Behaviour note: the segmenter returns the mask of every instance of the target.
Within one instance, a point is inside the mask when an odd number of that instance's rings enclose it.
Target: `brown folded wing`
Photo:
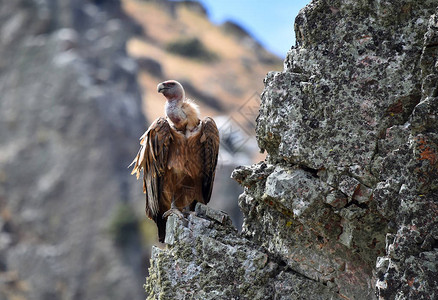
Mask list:
[[[219,145],[219,132],[215,123],[213,119],[207,116],[202,122],[202,134],[200,140],[203,145],[202,149],[203,165],[203,173],[202,192],[205,205],[209,202],[211,195],[217,162],[218,157]]]
[[[135,166],[134,167],[131,174],[136,174],[138,180],[142,168],[144,173],[143,182],[143,190],[146,195],[146,215],[152,219],[157,220],[163,188],[163,176],[167,169],[169,145],[171,144],[172,138],[170,126],[168,122],[165,118],[159,118],[152,124],[140,139],[141,147],[134,161],[130,164]]]

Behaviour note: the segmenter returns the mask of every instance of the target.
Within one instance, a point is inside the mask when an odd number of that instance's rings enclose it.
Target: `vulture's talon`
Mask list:
[[[178,217],[180,218],[178,219],[183,219],[184,217],[183,213],[178,209],[176,208],[172,208],[170,209],[164,213],[162,217],[165,218],[166,218],[170,215],[172,214],[177,216]]]

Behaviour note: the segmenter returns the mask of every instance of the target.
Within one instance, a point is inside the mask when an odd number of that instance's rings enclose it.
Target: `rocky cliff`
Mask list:
[[[197,215],[184,220],[173,219],[168,224],[169,235],[167,249],[155,248],[146,289],[151,299],[294,299],[436,299],[438,271],[438,89],[438,19],[437,2],[408,0],[388,1],[361,0],[357,1],[314,0],[300,12],[295,22],[297,45],[288,53],[283,72],[272,72],[266,77],[260,112],[257,122],[257,137],[260,148],[269,154],[265,162],[236,169],[232,175],[246,190],[238,199],[245,218],[241,236],[236,233],[221,214],[199,206]]]
[[[129,237],[131,246],[118,245],[117,233],[110,233],[111,224],[120,207],[128,207],[132,199],[142,199],[141,190],[136,194],[131,192],[137,184],[126,168],[137,149],[137,140],[144,130],[145,120],[141,111],[141,97],[136,81],[136,64],[125,53],[125,41],[137,26],[121,13],[119,1],[19,0],[0,2],[0,89],[1,93],[0,112],[0,299],[143,299],[142,253],[139,236],[134,234]]]

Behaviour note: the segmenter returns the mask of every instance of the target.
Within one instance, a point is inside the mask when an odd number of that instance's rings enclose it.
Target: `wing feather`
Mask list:
[[[219,147],[219,132],[217,127],[213,119],[207,116],[202,122],[202,134],[200,140],[201,143],[203,143],[203,173],[202,192],[205,205],[210,201],[211,195],[217,162]]]
[[[160,198],[162,194],[162,179],[166,168],[168,157],[168,150],[172,140],[170,125],[165,118],[159,118],[152,124],[140,139],[140,150],[130,166],[134,165],[131,175],[135,173],[138,179],[142,170],[143,170],[143,190],[146,195],[146,215],[153,219],[158,215]]]

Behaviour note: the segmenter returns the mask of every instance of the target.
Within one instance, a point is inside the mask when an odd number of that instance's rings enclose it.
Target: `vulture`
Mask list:
[[[136,174],[137,180],[143,169],[143,191],[146,196],[146,215],[157,223],[159,240],[164,243],[167,218],[170,214],[174,214],[182,218],[185,211],[193,211],[197,201],[206,204],[210,201],[217,162],[219,143],[219,133],[213,118],[207,117],[201,121],[198,106],[185,97],[185,93],[181,84],[173,79],[158,84],[157,91],[163,94],[167,100],[165,106],[165,118],[161,117],[154,121],[140,139],[140,149],[130,166],[134,166],[131,174]]]

